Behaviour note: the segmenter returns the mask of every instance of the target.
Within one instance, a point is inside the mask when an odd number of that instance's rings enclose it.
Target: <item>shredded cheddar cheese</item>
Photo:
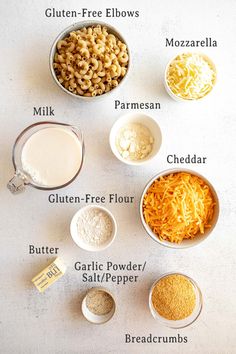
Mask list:
[[[206,57],[196,53],[185,53],[180,55],[179,55],[171,62],[167,71],[167,83],[172,92],[177,96],[184,99],[189,100],[193,100],[201,98],[207,95],[212,89],[215,83],[216,77],[216,73],[210,62],[211,61],[207,61]]]
[[[211,227],[211,221],[213,216],[215,203],[210,187],[199,177],[185,172],[179,172],[161,177],[154,181],[145,194],[143,201],[143,214],[145,221],[160,240],[166,240],[170,242],[180,243],[185,239],[191,239],[200,234],[204,234],[205,230]]]

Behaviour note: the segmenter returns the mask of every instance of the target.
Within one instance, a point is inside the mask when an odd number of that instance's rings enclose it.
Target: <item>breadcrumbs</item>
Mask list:
[[[194,310],[196,303],[196,296],[195,292],[194,287],[190,281],[185,276],[177,274],[171,274],[173,275],[168,275],[159,280],[153,289],[152,294],[152,303],[154,308],[159,315],[169,320],[181,320],[191,315]]]

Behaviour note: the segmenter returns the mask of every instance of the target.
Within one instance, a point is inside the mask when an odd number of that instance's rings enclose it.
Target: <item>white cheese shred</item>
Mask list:
[[[170,64],[167,73],[167,83],[172,92],[177,96],[184,99],[189,100],[195,100],[203,97],[207,95],[212,89],[215,83],[216,77],[216,73],[212,65],[205,56],[195,53],[185,53],[177,56]]]

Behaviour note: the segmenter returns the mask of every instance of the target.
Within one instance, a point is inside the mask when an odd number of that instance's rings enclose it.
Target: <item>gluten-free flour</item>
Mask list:
[[[92,246],[100,246],[105,244],[109,240],[112,235],[113,229],[113,224],[111,218],[106,211],[99,208],[94,207],[82,210],[78,217],[77,224],[77,228],[78,234],[80,238],[83,242]]]

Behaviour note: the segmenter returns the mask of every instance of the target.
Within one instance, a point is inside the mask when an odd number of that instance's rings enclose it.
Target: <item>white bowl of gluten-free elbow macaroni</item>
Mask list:
[[[125,82],[130,68],[130,52],[126,40],[115,28],[110,25],[100,21],[82,21],[68,27],[59,34],[55,40],[51,48],[49,60],[51,74],[56,84],[66,93],[73,97],[89,101],[95,99],[104,97],[112,93]],[[76,46],[79,42],[80,47],[78,46],[70,52],[73,47],[72,38],[70,43],[72,47],[68,47],[68,43],[64,44],[64,40],[68,38],[71,32],[80,30],[85,31],[84,28],[88,29],[89,27],[98,28],[107,28],[106,41],[107,44],[107,36],[110,35],[104,54],[100,51],[104,50],[104,44],[99,47],[100,43],[96,36],[100,35],[103,41],[103,32],[98,34],[95,32],[82,34],[82,36],[88,36],[88,42],[90,41],[88,54],[87,47],[83,47],[87,37],[81,40],[77,36],[74,40]],[[99,54],[93,53],[93,49],[100,50]],[[58,49],[58,42],[60,47],[61,55]],[[65,45],[65,53],[63,50],[63,45]],[[102,70],[99,72],[95,71],[98,69]],[[99,66],[97,69],[97,60]]]

